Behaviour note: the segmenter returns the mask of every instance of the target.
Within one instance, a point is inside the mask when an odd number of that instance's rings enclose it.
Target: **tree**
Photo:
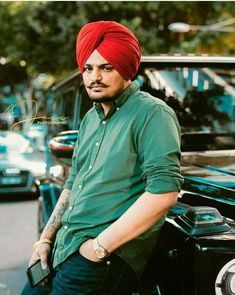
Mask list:
[[[0,2],[0,66],[0,87],[6,85],[5,88],[0,89],[0,95],[5,98],[9,95],[4,92],[6,88],[10,90],[11,95],[16,97],[21,106],[21,111],[25,118],[32,116],[32,99],[36,101],[43,106],[44,92],[53,82],[55,78],[59,79],[77,67],[75,57],[76,35],[83,25],[91,21],[104,20],[113,20],[124,24],[134,32],[140,41],[144,54],[175,53],[186,53],[190,52],[197,53],[230,54],[235,53],[235,34],[220,33],[191,32],[183,36],[184,40],[176,33],[170,32],[168,28],[169,24],[177,21],[201,25],[213,23],[233,17],[235,13],[235,6],[233,2],[199,2],[179,1],[175,2],[153,1],[148,2],[139,1],[133,2],[109,1],[65,2],[12,1],[8,2]],[[41,94],[35,87],[35,80],[41,72],[50,78],[45,80]]]
[[[118,1],[84,2],[56,2],[52,1],[46,2],[13,2],[0,2],[0,17],[1,21],[0,34],[0,55],[16,61],[26,61],[29,73],[40,72],[52,73],[58,77],[64,76],[68,72],[76,68],[75,53],[76,34],[85,23],[102,19],[118,21],[132,29],[139,39],[145,54],[173,53],[177,52],[184,53],[190,52],[201,53],[226,54],[233,53],[235,49],[234,34],[226,33],[217,33],[191,32],[184,35],[184,41],[179,44],[179,34],[170,32],[167,25],[177,21],[201,25],[217,22],[235,16],[235,7],[233,2],[218,2],[214,1],[202,2],[191,2],[187,1],[175,2],[154,1],[146,2],[122,2]]]
[[[33,77],[29,76],[27,72],[25,67],[15,64],[9,62],[3,65],[0,65],[0,95],[1,101],[4,101],[8,103],[0,103],[0,121],[8,116],[11,126],[14,124],[13,120],[22,121],[17,127],[25,128],[31,124],[34,117],[39,114],[44,106],[45,91],[47,90],[45,83],[47,83],[49,79],[48,75],[40,75]]]

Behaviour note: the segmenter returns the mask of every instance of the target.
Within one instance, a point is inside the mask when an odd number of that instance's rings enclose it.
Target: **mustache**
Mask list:
[[[92,89],[93,87],[97,87],[97,86],[105,88],[109,87],[110,86],[104,83],[98,82],[93,82],[85,86],[90,89]]]

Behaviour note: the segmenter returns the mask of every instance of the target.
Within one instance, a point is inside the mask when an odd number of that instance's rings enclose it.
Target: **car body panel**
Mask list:
[[[20,195],[18,196],[28,195],[38,197],[39,195],[38,185],[36,183],[37,179],[44,176],[46,167],[45,160],[41,153],[38,154],[29,140],[23,134],[15,132],[9,131],[2,131],[0,134],[0,143],[1,147],[0,158],[0,196],[13,196]]]

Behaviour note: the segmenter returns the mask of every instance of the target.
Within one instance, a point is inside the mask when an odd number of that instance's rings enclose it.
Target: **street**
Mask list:
[[[0,295],[18,295],[20,292],[26,281],[25,269],[26,269],[32,250],[32,246],[37,239],[37,200],[21,200],[23,201],[0,202],[0,275]]]

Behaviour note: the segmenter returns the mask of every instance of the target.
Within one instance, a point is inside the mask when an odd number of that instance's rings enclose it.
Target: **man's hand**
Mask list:
[[[50,244],[46,243],[42,243],[37,246],[32,255],[30,260],[29,265],[30,266],[36,262],[36,261],[40,259],[41,261],[42,268],[45,269],[48,267],[48,259],[50,255],[52,248],[52,246]]]
[[[86,241],[80,246],[79,251],[80,254],[89,260],[96,262],[100,262],[101,260],[94,255],[93,244],[93,239],[90,239]]]
[[[29,266],[30,266],[35,263],[38,259],[41,259],[41,264],[43,269],[45,269],[48,265],[48,258],[50,254],[52,249],[52,245],[50,245],[55,238],[57,232],[61,225],[61,219],[68,205],[70,196],[70,190],[66,189],[64,189],[61,194],[58,201],[42,233],[39,241],[35,243],[36,244],[38,244],[35,249],[29,262]],[[40,241],[44,241],[45,242],[40,242]]]

